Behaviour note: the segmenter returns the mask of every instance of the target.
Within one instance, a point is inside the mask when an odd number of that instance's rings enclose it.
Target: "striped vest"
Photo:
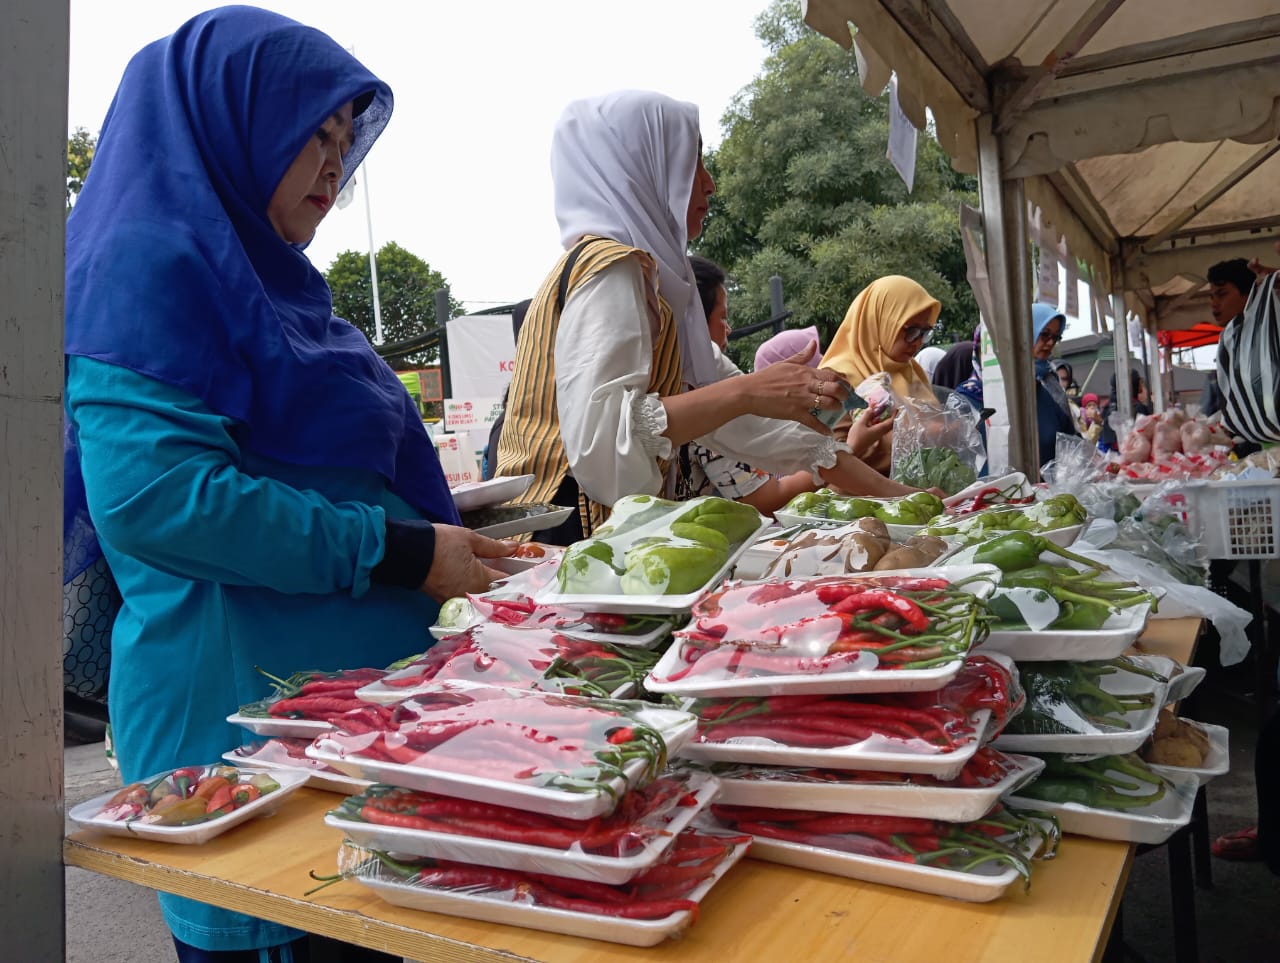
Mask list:
[[[530,305],[518,341],[514,371],[509,390],[505,421],[498,447],[497,476],[533,474],[536,479],[519,503],[549,503],[570,471],[560,432],[554,349],[562,305],[557,304],[558,286],[570,252],[565,253],[544,281]],[[669,304],[659,296],[660,326],[654,344],[648,391],[663,397],[678,393],[682,386],[678,337]],[[648,279],[655,278],[656,265],[648,253],[605,238],[583,246],[570,272],[566,294],[611,265],[629,256],[637,256]],[[579,508],[583,531],[587,535],[606,520],[609,509],[579,493]],[[659,469],[665,476],[668,463],[659,459]]]
[[[1243,315],[1229,322],[1221,335],[1217,358],[1218,382],[1223,398],[1223,421],[1229,432],[1250,442],[1265,444],[1280,442],[1280,293],[1276,289],[1278,274],[1273,273],[1256,281],[1252,288]]]

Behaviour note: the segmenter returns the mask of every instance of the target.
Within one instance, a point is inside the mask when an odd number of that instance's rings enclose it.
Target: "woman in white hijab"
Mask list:
[[[825,482],[853,492],[888,495],[911,491],[872,471],[832,438],[817,416],[842,408],[846,391],[834,372],[807,365],[812,348],[755,374],[743,375],[713,345],[687,256],[688,240],[699,235],[715,185],[702,163],[697,107],[651,92],[625,91],[570,103],[556,126],[552,144],[553,195],[565,254],[537,292],[521,332],[498,460],[498,475],[534,474],[536,480],[522,501],[579,505],[580,514],[558,540],[588,534],[617,499],[629,494],[674,494],[680,486],[668,470],[674,447],[692,440],[776,474],[815,469]]]

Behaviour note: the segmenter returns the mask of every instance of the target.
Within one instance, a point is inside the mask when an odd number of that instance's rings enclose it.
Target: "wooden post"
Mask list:
[[[0,836],[0,924],[7,960],[57,960],[64,956],[62,651],[61,646],[63,310],[69,11],[67,0],[5,0],[0,7],[0,445],[0,616],[0,802],[5,814],[5,830]]]

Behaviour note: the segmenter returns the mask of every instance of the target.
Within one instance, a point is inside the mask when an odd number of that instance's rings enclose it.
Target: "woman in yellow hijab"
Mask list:
[[[940,303],[915,281],[902,276],[888,276],[872,282],[854,300],[821,361],[821,367],[837,371],[855,388],[866,378],[879,372],[889,373],[894,394],[936,404],[930,381],[924,370],[913,358],[931,340],[940,311]],[[885,433],[870,452],[857,453],[870,465],[885,473],[889,470],[892,448],[892,433]],[[837,436],[848,430],[848,421],[836,427]]]

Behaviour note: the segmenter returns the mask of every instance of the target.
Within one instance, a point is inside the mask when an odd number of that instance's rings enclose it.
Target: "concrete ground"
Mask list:
[[[67,962],[72,963],[173,963],[174,953],[151,890],[75,868],[67,868]],[[1212,860],[1212,889],[1196,888],[1195,899],[1200,959],[1208,963],[1263,963],[1280,960],[1280,877],[1273,876],[1260,864]],[[1228,671],[1216,665],[1216,652],[1208,645],[1197,661],[1209,667],[1209,675],[1185,716],[1228,726],[1231,733],[1231,773],[1212,782],[1207,790],[1211,836],[1255,823],[1253,753],[1260,714],[1251,696],[1252,672],[1247,666]],[[1127,963],[1158,963],[1174,960],[1173,929],[1167,851],[1159,847],[1136,858],[1123,903],[1123,960]],[[115,773],[106,764],[101,744],[69,745],[66,751],[66,808],[119,784]],[[1029,947],[1027,959],[1035,959],[1034,948]]]

